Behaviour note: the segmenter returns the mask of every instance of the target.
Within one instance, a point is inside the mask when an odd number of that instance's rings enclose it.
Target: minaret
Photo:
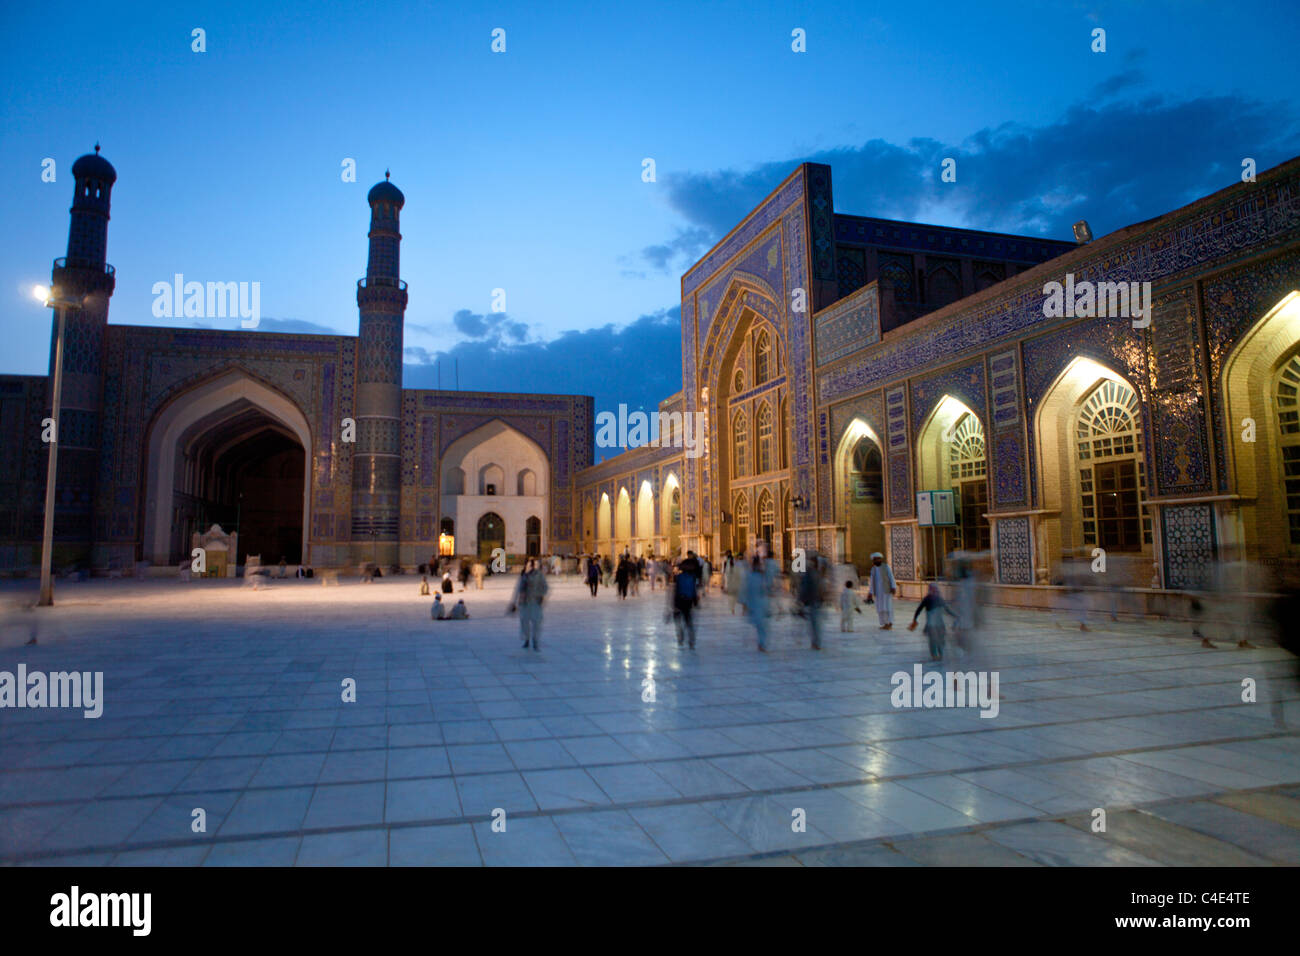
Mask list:
[[[92,540],[107,541],[107,529],[94,526],[95,481],[99,471],[100,418],[103,389],[103,349],[109,301],[115,286],[114,268],[105,262],[111,191],[117,177],[114,167],[100,155],[97,143],[92,154],[83,155],[71,166],[75,184],[66,257],[54,260],[52,286],[56,298],[78,304],[67,308],[64,345],[61,411],[56,430],[59,447],[55,531],[55,564],[89,560]],[[50,385],[52,389],[57,319],[55,312],[50,355]],[[95,566],[106,563],[105,555],[94,555]],[[54,397],[48,394],[47,409]]]
[[[357,349],[355,399],[356,439],[352,459],[352,547],[355,562],[375,560],[384,568],[397,563],[400,508],[400,443],[403,335],[404,314],[408,299],[405,282],[400,279],[400,236],[399,216],[405,200],[402,192],[388,180],[388,172],[384,181],[374,186],[367,195],[371,213],[367,276],[358,282],[357,299],[360,315]]]

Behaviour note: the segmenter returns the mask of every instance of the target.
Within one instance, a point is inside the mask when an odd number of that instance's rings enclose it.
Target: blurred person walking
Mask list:
[[[518,581],[509,612],[518,611],[523,642],[523,648],[528,648],[530,641],[534,651],[539,651],[540,634],[543,618],[542,605],[548,591],[548,585],[544,575],[538,568],[535,560],[529,559],[524,572]]]

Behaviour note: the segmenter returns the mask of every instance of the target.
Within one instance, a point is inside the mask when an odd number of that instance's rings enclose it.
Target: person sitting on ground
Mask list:
[[[423,575],[419,593],[421,597],[430,595],[430,590],[427,575]]]
[[[452,594],[454,589],[453,579],[450,571],[445,571],[442,578],[441,589],[443,594]]]
[[[434,602],[431,609],[431,618],[434,620],[443,620],[447,618],[446,607],[443,603],[441,594],[435,594],[434,598]]]
[[[449,617],[453,620],[463,620],[469,617],[468,611],[463,599],[460,599],[452,609]]]

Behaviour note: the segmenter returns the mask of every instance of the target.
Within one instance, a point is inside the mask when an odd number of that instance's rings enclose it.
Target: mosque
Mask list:
[[[406,286],[399,273],[401,191],[386,179],[370,190],[369,262],[356,290],[361,323],[356,337],[107,325],[115,276],[105,257],[113,167],[96,153],[78,159],[67,256],[54,261],[53,286],[81,304],[67,313],[56,519],[56,566],[173,568],[187,555],[193,533],[214,524],[240,531],[239,553],[329,567],[372,561],[415,567],[433,553],[699,552],[713,557],[758,546],[788,563],[800,547],[864,569],[872,552],[885,553],[905,594],[915,594],[952,549],[980,552],[1004,602],[1050,605],[1072,560],[1103,557],[1108,583],[1145,596],[1200,588],[1224,561],[1293,571],[1300,556],[1300,158],[1163,215],[1093,240],[1083,228],[1076,243],[835,213],[830,166],[802,163],[681,278],[682,390],[659,403],[667,439],[593,464],[594,407],[591,397],[403,389],[400,382]],[[38,567],[46,458],[39,435],[50,404],[46,376],[0,376],[0,569]],[[689,422],[699,426],[702,449],[681,447]],[[1066,309],[1060,290],[1088,290]]]

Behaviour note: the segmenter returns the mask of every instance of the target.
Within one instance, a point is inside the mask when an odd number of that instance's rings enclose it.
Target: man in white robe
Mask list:
[[[870,571],[869,586],[869,597],[874,600],[881,629],[891,629],[893,621],[893,598],[896,592],[896,583],[892,570],[884,561],[883,553],[877,552],[872,554],[873,565]]]

